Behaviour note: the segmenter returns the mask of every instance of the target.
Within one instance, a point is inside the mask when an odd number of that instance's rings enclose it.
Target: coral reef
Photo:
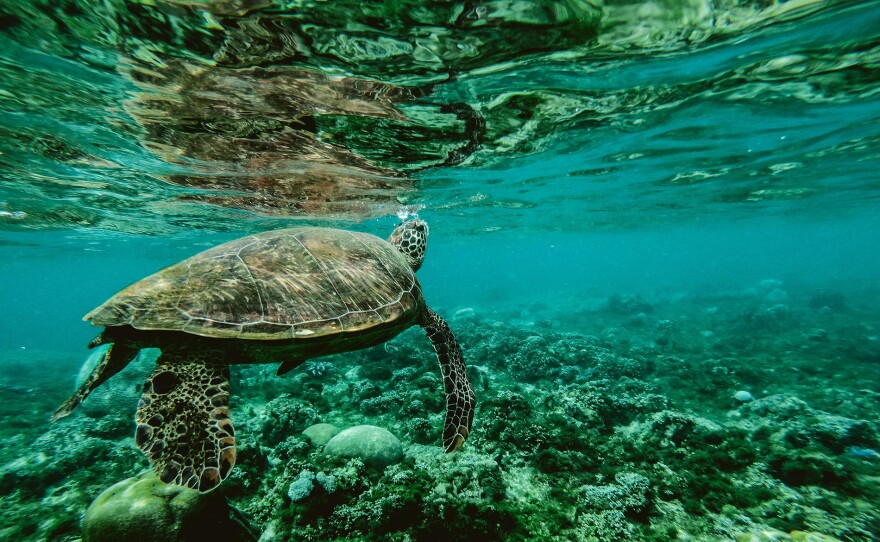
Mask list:
[[[714,296],[619,296],[613,302],[591,301],[556,315],[550,307],[496,308],[491,318],[478,307],[459,310],[454,323],[480,403],[471,436],[460,452],[445,455],[439,445],[444,403],[441,381],[427,341],[415,330],[377,348],[310,361],[289,375],[276,378],[273,366],[234,366],[232,408],[237,430],[238,465],[217,493],[258,526],[264,540],[427,540],[742,541],[773,540],[866,542],[880,537],[876,481],[880,475],[878,340],[871,338],[880,320],[874,306],[822,292],[798,291],[768,280],[748,291]],[[0,428],[6,459],[0,467],[0,487],[6,506],[0,509],[0,538],[14,540],[73,540],[80,536],[84,511],[102,491],[147,465],[133,444],[133,414],[139,387],[151,361],[146,356],[87,399],[84,411],[59,424],[47,425],[48,415],[70,390],[30,369],[0,383],[9,422]],[[375,469],[365,455],[324,453],[338,429],[365,424],[382,427],[395,436],[396,458]],[[23,357],[56,354],[18,353],[23,368],[43,359]],[[23,380],[46,392],[27,400]]]

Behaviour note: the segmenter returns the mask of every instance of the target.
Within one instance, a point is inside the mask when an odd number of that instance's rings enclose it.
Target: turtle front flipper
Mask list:
[[[138,353],[138,349],[130,347],[120,343],[113,343],[106,351],[102,359],[76,392],[59,407],[51,417],[52,422],[67,416],[82,403],[92,390],[119,372],[129,364]],[[104,343],[101,334],[89,344],[90,348]]]
[[[228,476],[234,465],[236,456],[234,430],[229,411],[229,369],[225,363],[209,363],[190,356],[169,356],[163,353],[154,372],[146,382],[136,415],[137,427],[135,438],[137,446],[148,456],[154,471],[163,482],[189,487],[204,492],[214,489]]]
[[[294,359],[285,361],[281,363],[277,371],[276,376],[281,376],[289,372],[299,366],[307,360],[305,357],[301,359]]]
[[[468,437],[473,422],[475,403],[475,395],[464,365],[462,352],[448,324],[430,308],[426,308],[419,321],[432,343],[437,355],[443,378],[447,406],[443,434],[443,447],[447,453],[456,451]]]

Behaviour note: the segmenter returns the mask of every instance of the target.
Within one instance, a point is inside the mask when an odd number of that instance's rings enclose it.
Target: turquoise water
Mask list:
[[[222,529],[230,539],[301,540],[872,540],[880,538],[877,491],[880,441],[880,206],[880,6],[872,1],[487,2],[65,1],[32,1],[0,5],[0,283],[5,322],[0,328],[0,500],[0,538],[13,540],[109,540],[120,536],[84,512],[106,488],[150,468],[133,440],[139,391],[153,364],[148,352],[91,396],[73,416],[50,425],[49,417],[71,392],[97,330],[81,317],[131,282],[217,244],[268,229],[301,226],[340,227],[387,237],[403,215],[419,215],[432,228],[426,261],[418,273],[427,303],[451,323],[478,396],[473,430],[459,453],[441,454],[443,392],[431,346],[415,328],[382,346],[311,361],[283,378],[270,366],[233,366],[231,407],[239,453],[235,470],[205,504],[169,519],[134,517],[134,525],[166,523],[158,539],[195,540],[229,515],[243,530]],[[317,422],[385,427],[400,440],[404,459],[385,468],[325,454],[301,433]]]

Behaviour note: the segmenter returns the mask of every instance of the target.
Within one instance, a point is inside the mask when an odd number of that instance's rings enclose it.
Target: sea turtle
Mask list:
[[[111,344],[105,356],[84,383],[52,416],[53,421],[70,414],[95,388],[125,367],[143,347],[161,349],[155,370],[145,383],[137,411],[136,444],[148,457],[156,474],[165,482],[194,488],[204,492],[214,489],[229,475],[236,458],[234,430],[229,411],[229,364],[282,362],[277,374],[283,374],[310,358],[369,347],[389,340],[416,323],[424,329],[437,354],[443,378],[447,405],[442,440],[446,452],[456,451],[469,435],[476,399],[464,366],[461,350],[447,323],[426,305],[415,272],[422,265],[429,231],[425,221],[414,219],[401,223],[386,241],[368,234],[328,228],[293,228],[260,233],[222,244],[164,269],[120,291],[83,318],[105,328],[88,346]]]

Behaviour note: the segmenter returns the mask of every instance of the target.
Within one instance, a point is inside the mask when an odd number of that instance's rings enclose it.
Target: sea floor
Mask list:
[[[461,451],[446,456],[438,446],[444,401],[435,358],[426,337],[414,328],[382,347],[311,361],[283,377],[275,377],[275,366],[235,366],[232,405],[238,443],[238,464],[219,492],[265,540],[738,540],[826,540],[867,541],[880,539],[880,316],[878,291],[846,292],[786,288],[780,281],[765,281],[745,291],[704,294],[619,295],[569,300],[565,306],[503,303],[490,307],[439,307],[459,337],[479,401],[473,431]],[[149,352],[91,396],[73,416],[51,425],[48,417],[71,390],[75,377],[45,368],[76,365],[85,352],[2,351],[0,378],[0,540],[77,540],[86,508],[104,489],[149,467],[134,443],[134,414],[143,378],[151,371]],[[404,460],[383,469],[322,454],[301,432],[318,421],[344,427],[367,423],[387,428],[403,442]]]

